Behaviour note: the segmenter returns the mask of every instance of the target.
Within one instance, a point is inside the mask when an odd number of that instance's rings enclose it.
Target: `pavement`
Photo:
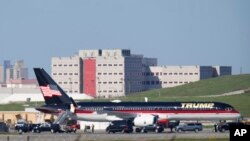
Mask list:
[[[16,134],[0,134],[0,141],[84,141],[88,140],[88,141],[92,140],[99,141],[115,141],[119,140],[126,141],[139,141],[156,140],[160,140],[162,141],[167,140],[171,140],[183,138],[188,139],[209,139],[213,140],[221,138],[225,138],[229,139],[229,132],[222,133],[218,132],[216,133],[212,131],[212,128],[205,128],[204,130],[197,133],[193,132],[194,131],[189,131],[182,133],[171,133],[168,129],[161,133],[147,132],[149,133],[132,133],[128,134],[118,133],[113,134],[113,133],[109,134],[107,133],[103,130],[99,130],[94,133],[89,132],[85,133],[82,131],[77,131],[77,133],[59,133],[53,134],[49,132],[37,133],[23,133],[22,135]]]

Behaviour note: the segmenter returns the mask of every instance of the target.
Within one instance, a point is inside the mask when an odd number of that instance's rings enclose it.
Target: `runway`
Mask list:
[[[135,141],[141,140],[145,141],[150,140],[162,140],[160,141],[168,140],[172,140],[184,138],[187,139],[211,139],[228,138],[229,140],[229,132],[221,133],[216,133],[211,130],[213,129],[205,129],[202,131],[197,133],[193,132],[177,133],[170,133],[168,130],[162,133],[156,133],[152,132],[146,133],[138,133],[124,134],[122,133],[108,134],[103,130],[96,131],[95,133],[84,133],[81,131],[76,132],[78,133],[59,133],[53,134],[49,132],[37,133],[25,133],[21,135],[17,134],[13,135],[14,134],[8,135],[0,135],[0,141],[78,141],[95,140],[100,141],[98,140],[113,141],[120,140],[124,141],[128,140],[129,141]]]

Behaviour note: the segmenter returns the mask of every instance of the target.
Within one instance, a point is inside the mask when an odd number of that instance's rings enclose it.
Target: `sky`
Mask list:
[[[3,64],[3,60],[16,60],[23,59],[26,65],[29,69],[29,73],[33,76],[32,67],[43,67],[50,73],[51,57],[56,57],[71,56],[83,49],[109,49],[118,48],[131,49],[132,54],[142,54],[147,57],[157,57],[159,65],[228,65],[233,67],[233,74],[239,74],[241,69],[241,73],[250,73],[250,0],[73,0],[0,0],[0,64]]]

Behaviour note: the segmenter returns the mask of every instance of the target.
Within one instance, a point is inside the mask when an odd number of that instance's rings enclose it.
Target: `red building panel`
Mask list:
[[[83,62],[84,67],[83,68],[83,79],[84,81],[83,80],[84,85],[83,90],[84,88],[84,93],[94,97],[96,96],[96,60],[94,58],[90,58],[88,59],[84,59]]]

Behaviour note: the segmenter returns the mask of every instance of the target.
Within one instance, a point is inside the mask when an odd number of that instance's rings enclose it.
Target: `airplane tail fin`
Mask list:
[[[44,69],[40,68],[34,68],[34,70],[39,86],[45,100],[46,105],[50,105],[65,106],[70,107],[71,103],[72,104],[76,105],[75,104],[74,100],[65,93],[60,87],[47,73]]]

